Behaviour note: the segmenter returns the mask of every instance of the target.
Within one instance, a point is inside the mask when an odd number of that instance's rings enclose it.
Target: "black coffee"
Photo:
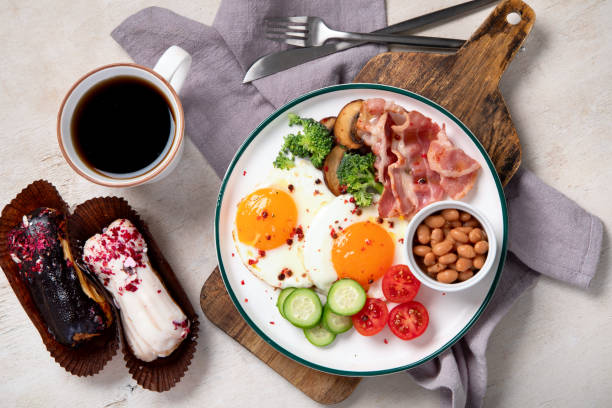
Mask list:
[[[146,81],[135,77],[122,76],[103,81],[90,89],[77,104],[72,120],[71,127],[72,140],[78,154],[89,167],[103,173],[114,173],[118,175],[136,172],[161,159],[161,155],[172,140],[175,130],[175,121],[169,103],[163,94]]]

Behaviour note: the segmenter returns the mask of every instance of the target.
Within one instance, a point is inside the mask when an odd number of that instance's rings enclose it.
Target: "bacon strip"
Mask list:
[[[431,143],[427,155],[428,160],[431,168],[442,176],[447,177],[460,177],[473,172],[479,169],[480,165],[460,148],[454,146],[447,136],[443,127],[437,135],[438,140]]]
[[[475,184],[479,164],[460,149],[454,146],[446,135],[444,127],[441,128],[429,118],[416,111],[408,111],[393,102],[378,98],[364,101],[356,127],[361,138],[372,150],[376,157],[375,165],[378,180],[384,185],[384,190],[378,204],[379,215],[384,218],[400,215],[409,217],[428,204],[442,199],[445,192],[455,199],[462,198]]]
[[[453,199],[458,200],[462,198],[472,189],[475,184],[477,178],[478,170],[467,174],[456,178],[448,177],[442,177],[440,183],[445,192]]]

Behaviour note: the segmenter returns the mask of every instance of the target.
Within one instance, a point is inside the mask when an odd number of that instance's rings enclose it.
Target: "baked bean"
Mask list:
[[[430,252],[426,254],[423,259],[423,264],[426,266],[430,266],[435,264],[436,262],[436,257],[434,253],[432,252]]]
[[[437,273],[435,272],[427,272],[427,275],[431,278],[435,280],[436,278]]]
[[[425,224],[431,228],[438,228],[442,227],[445,223],[446,220],[441,216],[439,215],[431,215],[426,218],[424,222],[425,222]]]
[[[473,264],[473,262],[471,259],[467,258],[460,257],[456,262],[456,269],[461,272],[465,271],[471,268]]]
[[[451,228],[446,227],[444,228],[443,229],[444,237],[448,237],[448,236],[450,232]]]
[[[432,252],[432,248],[428,246],[422,245],[418,245],[413,248],[413,250],[414,254],[418,256],[424,257],[427,253]]]
[[[455,209],[444,209],[446,210],[442,210],[442,216],[448,221],[455,221],[459,219],[459,211]]]
[[[447,240],[445,240],[435,245],[432,249],[434,254],[438,256],[441,256],[449,252],[453,247],[453,243]]]
[[[435,240],[439,242],[441,242],[444,238],[444,233],[442,229],[438,228],[431,230],[431,240]]]
[[[458,272],[454,270],[450,269],[445,269],[447,270],[442,271],[437,274],[436,278],[439,282],[448,284],[452,283],[456,281],[458,277]]]
[[[437,273],[445,269],[445,265],[438,263],[435,264],[427,268],[427,272],[436,273]]]
[[[478,227],[480,226],[479,222],[475,219],[473,219],[473,218],[469,220],[464,222],[463,225],[463,226],[468,227]]]
[[[431,229],[426,225],[422,224],[418,226],[417,231],[417,238],[418,242],[424,245],[429,243],[430,241],[431,233]]]
[[[469,239],[468,235],[456,228],[450,231],[450,235],[455,241],[463,243],[467,243]]]
[[[439,240],[436,240],[432,238],[430,241],[430,246],[432,247],[439,243],[443,241],[443,239]]]
[[[457,259],[457,255],[455,253],[449,252],[451,253],[448,253],[439,257],[438,260],[439,263],[447,265],[450,264],[454,263]]]
[[[454,270],[457,270],[456,266],[456,262],[454,263],[452,263],[447,265],[446,264],[447,268]]]
[[[473,246],[466,244],[462,245],[461,245],[457,248],[457,252],[460,257],[467,258],[474,258],[476,255],[476,253]]]
[[[467,280],[473,277],[474,274],[473,271],[469,270],[465,271],[463,271],[459,273],[458,278],[458,280],[462,282]]]
[[[473,227],[469,227],[459,226],[461,227],[457,227],[456,229],[466,234],[467,236],[473,229]]]
[[[482,255],[478,255],[472,260],[474,268],[479,269],[481,269],[483,266],[485,262],[485,257]]]
[[[474,244],[474,249],[477,254],[484,254],[488,251],[489,247],[489,245],[487,241],[480,241]]]
[[[479,241],[483,240],[484,236],[482,233],[482,230],[479,228],[474,228],[471,232],[470,230],[469,236],[470,242],[475,243]]]
[[[445,235],[445,240],[449,241],[453,244],[457,243],[456,242],[450,234],[450,230],[449,233]]]
[[[463,222],[470,220],[471,216],[469,213],[465,212],[461,212],[459,219]]]

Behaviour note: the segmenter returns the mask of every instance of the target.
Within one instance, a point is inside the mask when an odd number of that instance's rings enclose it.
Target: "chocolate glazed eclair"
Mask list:
[[[51,334],[62,344],[73,347],[90,338],[101,334],[112,322],[112,314],[110,306],[74,263],[66,237],[64,215],[52,208],[41,207],[24,216],[22,222],[11,230],[8,236],[8,246],[11,258],[18,266],[20,276],[29,288],[31,295]]]

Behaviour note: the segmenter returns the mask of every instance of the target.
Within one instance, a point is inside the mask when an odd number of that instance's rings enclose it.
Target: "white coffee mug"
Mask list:
[[[167,175],[176,167],[183,150],[184,124],[184,113],[178,94],[185,80],[191,64],[191,56],[184,50],[177,46],[171,46],[162,55],[153,69],[130,63],[119,63],[103,66],[88,73],[79,79],[69,90],[62,103],[58,114],[57,127],[57,134],[59,146],[64,157],[70,166],[80,175],[88,180],[98,184],[110,187],[130,187],[159,180]],[[93,87],[102,81],[117,77],[135,77],[146,81],[160,92],[169,103],[169,107],[175,120],[175,131],[171,141],[157,159],[146,167],[133,173],[117,175],[102,172],[87,165],[77,153],[71,133],[71,124],[75,109],[83,96]]]

